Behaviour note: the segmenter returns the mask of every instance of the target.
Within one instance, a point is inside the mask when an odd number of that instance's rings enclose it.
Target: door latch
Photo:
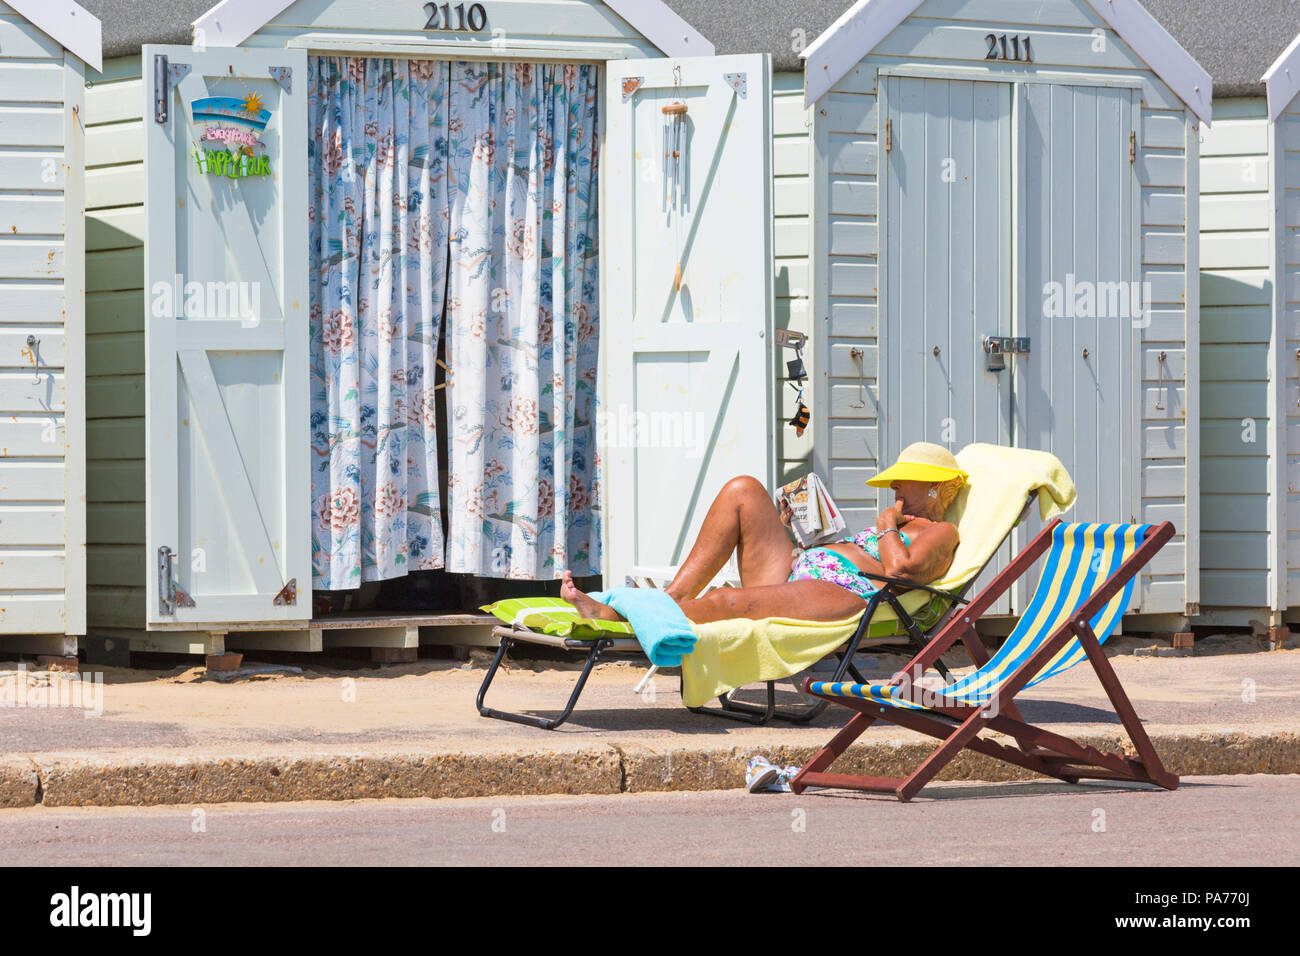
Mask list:
[[[1030,354],[1030,337],[985,336],[982,341],[983,349],[987,355],[986,366],[986,371],[999,372],[1005,369],[1005,362],[1004,355],[1010,353]]]
[[[158,550],[158,589],[160,614],[172,616],[178,607],[195,607],[194,601],[175,581],[172,575],[172,563],[175,556],[169,547],[161,546]]]

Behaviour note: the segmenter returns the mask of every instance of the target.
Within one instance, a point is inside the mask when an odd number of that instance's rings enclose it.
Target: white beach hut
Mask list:
[[[68,0],[8,0],[0,3],[0,650],[73,657],[86,627],[85,397],[84,348],[84,75],[87,67],[100,68],[100,21]]]
[[[864,482],[911,441],[928,439],[956,449],[976,440],[1044,449],[1061,457],[1079,486],[1075,520],[1174,522],[1179,534],[1144,572],[1132,606],[1156,626],[1181,628],[1199,604],[1197,242],[1198,139],[1211,118],[1211,78],[1136,0],[860,0],[805,51],[806,101],[813,108],[813,318],[819,367],[813,460],[856,527],[870,519],[878,500]]]
[[[511,578],[552,579],[567,565],[608,575],[654,574],[677,561],[720,485],[737,473],[774,475],[772,81],[767,55],[712,57],[712,46],[664,3],[622,0],[414,6],[387,0],[227,0],[195,19],[192,45],[146,46],[111,59],[87,92],[92,205],[91,331],[105,346],[92,378],[99,401],[89,424],[96,443],[89,580],[94,631],[129,638],[132,647],[215,653],[229,646],[316,649],[335,643],[413,648],[423,627],[465,625],[465,616],[320,619],[310,592],[424,567]],[[483,191],[528,180],[533,161],[549,161],[575,123],[588,150],[565,174],[588,206],[587,219],[563,235],[523,230],[494,238],[480,229],[512,198]],[[372,329],[344,314],[335,266],[364,258],[366,296],[377,295],[392,246],[367,259],[371,232],[433,208],[426,235],[404,235],[408,257],[425,270],[434,299],[407,296]],[[391,318],[407,351],[386,353],[357,382],[377,399],[357,409],[316,358],[353,347],[351,335],[392,341]],[[572,240],[566,265],[571,300],[541,309],[507,263]],[[423,433],[389,462],[408,482],[388,497],[373,460],[398,424]],[[382,207],[360,206],[391,156],[415,177]],[[580,353],[564,368],[536,361],[537,344],[562,341]],[[353,439],[370,454],[353,475],[333,454]],[[367,530],[350,525],[352,508],[386,516]],[[360,234],[328,231],[321,218],[342,217]],[[390,141],[394,96],[401,98],[400,131]],[[529,222],[553,225],[563,202]],[[322,465],[339,483],[321,497]],[[339,131],[366,109],[389,111]],[[336,185],[340,206],[321,204]]]

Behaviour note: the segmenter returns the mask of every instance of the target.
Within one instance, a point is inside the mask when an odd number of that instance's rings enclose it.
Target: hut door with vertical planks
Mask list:
[[[1005,356],[1003,371],[988,371],[989,357],[981,346],[985,337],[1012,337],[1012,190],[1013,186],[1011,85],[995,82],[892,77],[885,79],[886,113],[882,130],[886,231],[884,291],[886,315],[880,350],[882,463],[890,463],[904,446],[922,440],[940,443],[954,452],[973,442],[1011,444],[1011,379],[1017,370],[1014,356]]]
[[[148,622],[154,626],[306,621],[311,609],[308,405],[306,57],[304,51],[225,49],[197,52],[188,47],[146,47],[146,257]]]
[[[607,69],[607,129],[602,169],[602,245],[603,459],[607,584],[622,584],[627,576],[669,579],[693,543],[711,501],[730,478],[748,473],[771,488],[774,478],[775,400],[771,352],[773,313],[770,59],[764,55],[611,62]]]
[[[1033,339],[1033,355],[1016,369],[1016,444],[1050,451],[1062,461],[1079,491],[1071,521],[1130,522],[1142,519],[1138,492],[1142,411],[1136,402],[1141,370],[1134,367],[1135,343],[1148,316],[1134,252],[1136,177],[1131,151],[1136,90],[1033,83],[1022,86],[1021,131],[1024,193],[1021,244],[1024,270],[1022,332]],[[1028,538],[1040,527],[1036,512],[1020,532]],[[1142,593],[1139,587],[1132,607],[1137,610]],[[1029,584],[1021,582],[1023,601]]]

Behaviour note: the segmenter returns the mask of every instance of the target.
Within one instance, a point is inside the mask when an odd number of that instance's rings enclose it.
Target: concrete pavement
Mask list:
[[[530,797],[150,808],[33,808],[0,811],[6,858],[30,865],[444,865],[743,865],[791,864],[1117,866],[1282,866],[1300,862],[1300,776],[1217,776],[1188,778],[1177,791],[1167,793],[1094,783],[1071,787],[1058,783],[935,784],[909,805],[885,797],[831,792],[751,795],[742,791],[619,796]]]
[[[478,717],[473,703],[486,663],[481,654],[466,664],[429,660],[377,669],[336,669],[308,664],[299,675],[271,675],[234,683],[212,681],[198,668],[158,671],[106,669],[98,686],[81,674],[90,708],[18,706],[0,693],[0,771],[0,806],[144,805],[397,797],[529,795],[724,789],[741,785],[745,761],[755,752],[784,763],[803,763],[846,717],[834,707],[810,727],[772,726],[757,728],[691,714],[681,707],[675,676],[659,674],[646,695],[632,693],[645,670],[622,661],[599,667],[571,722],[554,733]],[[1255,653],[1249,637],[1198,643],[1198,656],[1189,658],[1137,657],[1132,638],[1112,641],[1112,662],[1169,769],[1182,774],[1300,773],[1300,650]],[[1090,669],[1082,666],[1025,692],[1021,709],[1026,718],[1103,747],[1124,747],[1123,731]],[[525,661],[510,666],[493,687],[489,704],[544,713],[558,712],[576,674],[577,664]],[[841,763],[846,772],[907,773],[929,749],[925,740],[911,733],[877,725]],[[1008,780],[1027,776],[1013,767],[968,754],[948,768],[948,779]],[[62,687],[69,678],[29,672],[20,676],[30,696]],[[868,676],[884,679],[905,661],[901,656],[879,654]],[[0,689],[19,680],[13,662],[0,662]]]

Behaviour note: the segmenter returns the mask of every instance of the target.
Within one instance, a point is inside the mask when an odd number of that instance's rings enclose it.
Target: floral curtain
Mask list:
[[[451,256],[448,296],[448,355],[454,378],[449,390],[449,501],[448,570],[489,576],[534,579],[558,577],[567,568],[578,574],[599,573],[600,535],[595,431],[598,279],[596,261],[598,75],[595,66],[465,62],[452,64],[448,162]]]
[[[317,57],[308,62],[311,249],[311,427],[313,462],[313,584],[317,588],[342,589],[443,565],[443,538],[439,496],[434,380],[448,257],[446,147],[449,63],[442,61]]]

